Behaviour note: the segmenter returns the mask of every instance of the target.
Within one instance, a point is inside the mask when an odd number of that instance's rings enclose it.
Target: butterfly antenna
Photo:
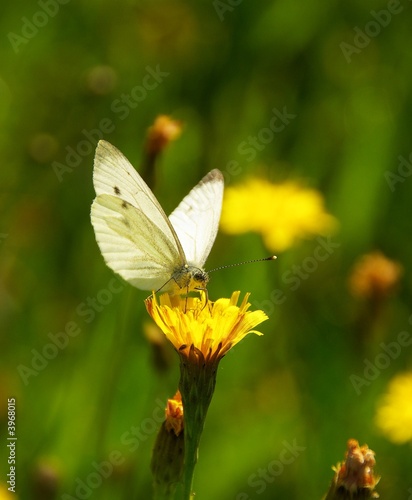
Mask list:
[[[278,256],[273,255],[268,257],[264,258],[255,259],[238,263],[230,264],[221,266],[207,271],[209,273],[220,270],[228,268],[242,265],[252,263],[266,261],[276,260]]]

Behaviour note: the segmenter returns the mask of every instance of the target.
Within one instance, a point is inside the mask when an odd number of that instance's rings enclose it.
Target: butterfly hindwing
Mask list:
[[[96,197],[93,203],[91,211],[91,217],[98,244],[108,266],[128,282],[139,288],[149,290],[155,290],[163,285],[169,280],[174,269],[180,265],[180,255],[173,244],[156,225],[152,224],[151,220],[142,212],[129,203],[114,196],[103,194]]]

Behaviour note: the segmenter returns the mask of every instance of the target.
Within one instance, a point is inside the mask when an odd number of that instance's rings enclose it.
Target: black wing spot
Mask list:
[[[129,204],[125,201],[123,199],[121,206],[123,207],[121,208],[127,209],[129,208]]]
[[[121,192],[118,186],[114,186],[114,193],[117,195],[121,195]]]

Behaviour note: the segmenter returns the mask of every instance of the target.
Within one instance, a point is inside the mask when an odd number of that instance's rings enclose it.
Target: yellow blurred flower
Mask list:
[[[290,181],[279,184],[273,184],[263,179],[251,179],[242,185],[226,188],[221,221],[221,229],[230,234],[237,234],[252,231],[261,234],[267,248],[273,251],[282,251],[294,245],[297,239],[303,238],[317,234],[329,234],[336,226],[336,219],[325,211],[323,197],[319,192],[313,189],[303,187],[296,182]]]
[[[167,145],[172,141],[176,140],[180,136],[182,128],[182,123],[166,115],[159,115],[155,120],[153,125],[148,128],[146,142],[146,149],[149,155],[158,154],[164,150]]]
[[[379,251],[375,251],[361,256],[354,266],[349,278],[349,286],[351,293],[355,296],[365,298],[382,298],[388,296],[395,288],[399,282],[403,272],[402,266],[398,262],[391,260],[386,257]]]
[[[183,297],[166,294],[161,295],[159,305],[155,294],[145,301],[148,312],[181,356],[197,357],[200,363],[219,360],[235,345],[250,333],[262,334],[252,329],[268,318],[262,310],[248,311],[250,304],[248,300],[250,294],[247,293],[238,307],[240,292],[232,292],[231,298],[222,298],[215,301],[205,301],[197,297]]]
[[[10,493],[12,492],[8,491],[8,485],[6,486],[5,484],[1,483],[0,484],[0,500],[18,500],[18,498],[15,493]]]
[[[405,372],[394,377],[389,384],[388,391],[382,398],[379,404],[375,420],[377,426],[386,437],[391,441],[397,444],[405,443],[412,440],[412,372]]]

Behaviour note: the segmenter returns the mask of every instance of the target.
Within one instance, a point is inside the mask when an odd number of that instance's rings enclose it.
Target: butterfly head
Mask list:
[[[202,269],[198,267],[188,264],[183,266],[176,269],[173,274],[173,279],[175,283],[177,289],[176,293],[186,293],[195,290],[204,290],[209,280],[208,274]]]

